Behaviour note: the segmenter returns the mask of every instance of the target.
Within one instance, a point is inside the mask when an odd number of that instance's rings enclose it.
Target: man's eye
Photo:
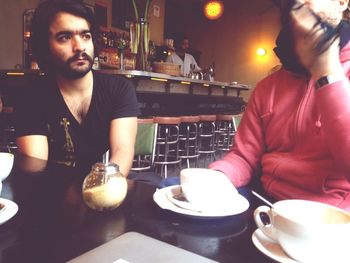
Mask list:
[[[91,34],[89,33],[84,33],[86,34],[82,34],[82,38],[86,40],[90,40],[91,38]]]
[[[69,35],[62,35],[64,36],[60,36],[59,35],[58,40],[63,42],[64,41],[70,40],[71,38],[71,36]]]

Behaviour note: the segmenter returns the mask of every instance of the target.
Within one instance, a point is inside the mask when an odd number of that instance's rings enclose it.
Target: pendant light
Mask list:
[[[224,5],[222,1],[218,0],[210,0],[206,2],[203,7],[204,15],[210,20],[215,20],[221,17],[223,13],[224,9]]]

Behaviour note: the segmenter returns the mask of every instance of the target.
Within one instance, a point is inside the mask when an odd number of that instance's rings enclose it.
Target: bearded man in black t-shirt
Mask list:
[[[15,113],[15,121],[17,137],[17,144],[20,152],[26,155],[42,159],[48,159],[73,165],[78,161],[93,163],[101,160],[103,154],[110,149],[110,161],[118,164],[122,173],[127,176],[132,164],[139,111],[134,88],[126,79],[109,75],[105,75],[92,71],[93,59],[97,53],[94,45],[97,38],[97,28],[92,11],[78,0],[53,0],[40,3],[34,14],[32,22],[32,43],[33,53],[40,67],[46,74],[33,88],[29,87],[26,91],[28,94],[22,95],[16,106]]]

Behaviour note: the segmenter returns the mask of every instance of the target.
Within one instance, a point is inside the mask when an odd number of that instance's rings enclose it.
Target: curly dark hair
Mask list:
[[[178,32],[174,34],[174,46],[177,51],[181,45],[183,40],[187,40],[189,39],[187,35],[185,33],[181,32]]]
[[[30,42],[34,59],[37,61],[39,66],[43,71],[48,72],[52,70],[51,55],[49,47],[49,27],[59,12],[65,12],[85,19],[89,23],[95,52],[94,56],[97,56],[98,52],[97,48],[98,48],[97,42],[98,38],[98,26],[93,11],[79,0],[47,0],[41,2],[36,9],[34,13],[31,25],[32,30],[31,35]]]

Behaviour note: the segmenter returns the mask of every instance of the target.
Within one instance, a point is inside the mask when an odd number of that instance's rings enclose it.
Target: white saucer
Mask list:
[[[18,205],[14,202],[10,200],[2,198],[0,198],[0,203],[4,204],[5,206],[5,210],[1,210],[0,213],[0,225],[4,224],[6,222],[10,219],[17,213],[18,209]]]
[[[166,196],[168,200],[177,206],[184,209],[200,212],[202,212],[203,209],[200,208],[195,206],[186,200],[186,199],[183,195],[183,193],[180,185],[177,187],[169,188],[169,191],[166,191]]]
[[[252,235],[252,240],[257,249],[267,256],[281,263],[299,263],[299,262],[289,257],[282,249],[279,244],[275,242],[265,235],[260,229],[256,229]]]
[[[198,211],[189,206],[187,201],[185,206],[184,201],[176,200],[179,201],[175,204],[174,202],[170,201],[168,197],[181,192],[181,186],[177,185],[159,189],[157,189],[153,196],[154,201],[158,204],[161,208],[173,211],[174,212],[186,215],[201,217],[219,217],[230,216],[242,213],[249,208],[249,204],[248,200],[238,193],[235,199],[230,202],[228,199],[224,206],[222,205],[220,209],[214,210],[202,211]]]

